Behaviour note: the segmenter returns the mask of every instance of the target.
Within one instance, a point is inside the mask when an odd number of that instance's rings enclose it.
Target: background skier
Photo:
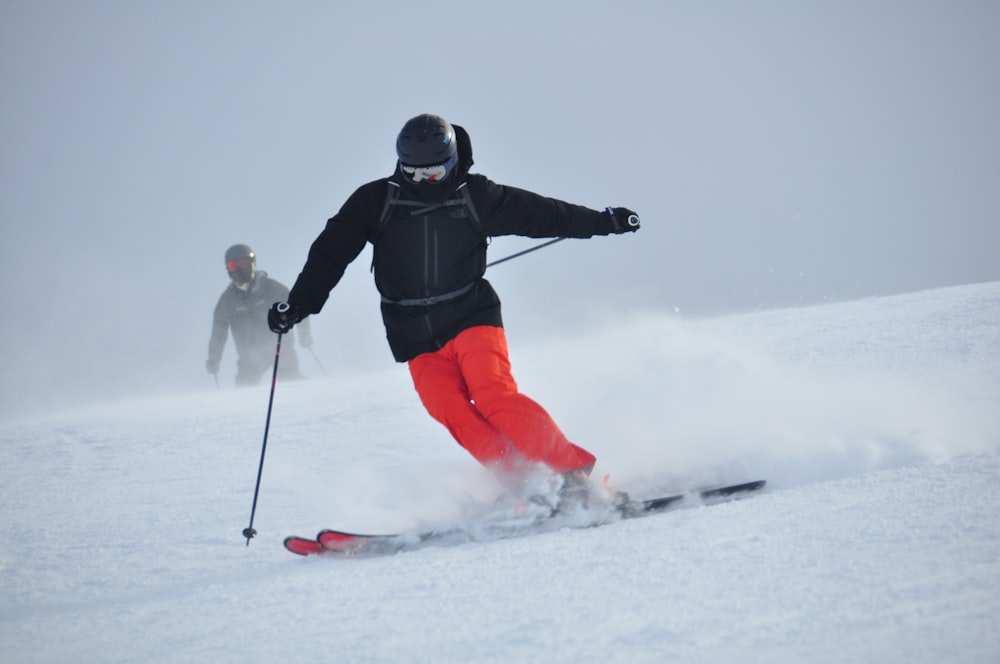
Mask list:
[[[256,254],[247,244],[235,244],[225,252],[226,270],[231,282],[220,297],[214,310],[206,370],[213,375],[218,374],[225,344],[231,330],[238,358],[235,383],[242,386],[258,384],[262,375],[273,367],[276,343],[273,335],[268,331],[267,316],[269,303],[287,298],[289,289],[279,282],[268,277],[266,272],[256,270]],[[301,378],[293,344],[283,346],[279,368],[279,377],[285,379]],[[309,325],[300,326],[298,333],[299,344],[307,349],[312,343]]]

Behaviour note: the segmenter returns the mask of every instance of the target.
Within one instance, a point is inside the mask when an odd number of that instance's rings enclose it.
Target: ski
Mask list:
[[[695,495],[702,501],[713,502],[722,501],[742,494],[762,490],[766,485],[766,480],[757,480],[751,482],[700,489],[690,493],[681,493],[659,498],[634,501],[630,501],[620,508],[624,517],[628,518],[665,510]]]
[[[313,538],[290,536],[283,541],[287,550],[301,556],[331,554],[340,557],[373,557],[417,549],[431,543],[444,546],[482,540],[493,540],[551,531],[567,527],[595,527],[623,519],[636,518],[669,510],[693,499],[707,505],[730,500],[763,489],[766,485],[766,480],[706,488],[650,499],[632,500],[597,511],[587,520],[561,518],[558,510],[546,514],[410,533],[382,534],[362,534],[329,529],[322,530]]]
[[[316,538],[309,538],[294,536],[285,537],[284,544],[285,548],[293,553],[304,556],[321,553],[325,550]]]

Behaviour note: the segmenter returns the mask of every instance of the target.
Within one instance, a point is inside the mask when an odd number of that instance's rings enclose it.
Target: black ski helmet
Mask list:
[[[245,244],[237,244],[230,247],[225,253],[225,261],[227,272],[230,278],[237,287],[246,289],[254,278],[256,269],[256,256],[252,248]]]
[[[452,125],[442,117],[431,114],[422,114],[408,120],[397,137],[396,148],[398,158],[401,163],[411,166],[426,166],[444,163],[457,153],[456,135]]]

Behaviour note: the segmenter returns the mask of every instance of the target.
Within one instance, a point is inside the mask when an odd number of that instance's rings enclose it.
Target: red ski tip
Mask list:
[[[284,545],[287,550],[298,555],[306,556],[321,553],[325,550],[321,544],[316,539],[291,536],[284,539]]]

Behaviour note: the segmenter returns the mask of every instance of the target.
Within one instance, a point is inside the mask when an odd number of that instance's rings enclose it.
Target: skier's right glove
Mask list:
[[[633,211],[623,207],[607,207],[606,212],[612,217],[613,227],[613,233],[619,234],[629,232],[634,232],[638,230],[640,226],[640,220],[638,215]]]
[[[285,302],[275,302],[268,312],[267,318],[269,327],[273,333],[282,334],[289,332],[296,323],[300,322],[303,318],[295,306]]]

